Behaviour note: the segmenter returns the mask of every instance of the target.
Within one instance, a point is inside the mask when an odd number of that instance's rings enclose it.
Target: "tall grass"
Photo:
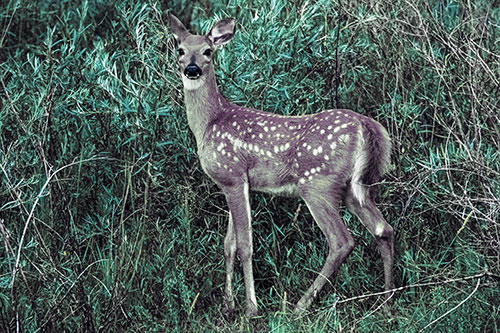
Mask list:
[[[0,331],[269,331],[278,332],[301,331],[401,331],[499,331],[500,223],[500,132],[499,101],[500,53],[500,9],[496,1],[398,0],[392,2],[280,0],[173,2],[133,1],[8,0],[0,3],[0,233],[3,239],[0,254]],[[399,288],[390,316],[382,310],[383,269],[373,241],[357,220],[346,212],[344,218],[358,245],[307,315],[296,318],[290,310],[321,268],[327,252],[326,242],[302,202],[259,194],[252,195],[257,296],[262,315],[248,322],[239,308],[237,318],[225,319],[220,312],[224,281],[223,243],[227,213],[223,196],[202,172],[184,112],[182,90],[176,70],[174,48],[165,18],[169,9],[195,31],[205,33],[224,15],[237,18],[237,36],[215,56],[220,91],[231,101],[281,114],[299,115],[334,107],[349,108],[377,119],[389,130],[394,143],[392,169],[381,188],[379,206],[396,231],[396,283]],[[243,305],[243,282],[239,270],[235,282],[238,305]]]

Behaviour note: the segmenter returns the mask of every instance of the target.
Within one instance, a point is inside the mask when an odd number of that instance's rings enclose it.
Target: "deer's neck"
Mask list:
[[[211,70],[206,76],[206,82],[196,89],[184,89],[184,93],[187,116],[188,123],[191,130],[195,136],[198,146],[202,143],[203,134],[211,120],[215,119],[221,110],[224,99],[219,93],[216,83],[215,76]]]

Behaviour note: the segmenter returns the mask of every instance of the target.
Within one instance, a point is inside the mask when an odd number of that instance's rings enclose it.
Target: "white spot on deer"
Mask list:
[[[290,148],[290,144],[288,142],[284,144],[280,147],[280,150],[283,152],[288,149]]]
[[[269,130],[270,129],[266,126],[263,127],[263,128],[265,132],[268,132]]]
[[[276,130],[276,126],[271,126],[270,130],[271,128],[271,131],[275,131]]]
[[[266,155],[271,158],[272,157],[272,153],[270,151],[266,151]]]
[[[220,131],[217,131],[216,136],[216,137],[220,137],[220,133],[221,135]]]
[[[253,144],[251,143],[248,144],[248,149],[251,150],[253,150]]]
[[[330,146],[331,149],[334,150],[335,150],[337,145],[336,142],[332,142]]]
[[[323,150],[322,146],[319,146],[317,149],[318,154],[321,154]]]
[[[325,160],[329,160],[329,156],[326,154],[325,153],[324,158]]]
[[[304,147],[308,146],[307,145],[307,143],[305,142],[301,145]]]
[[[274,152],[277,153],[279,152],[279,146],[274,146]]]
[[[306,182],[305,178],[300,178],[299,181],[300,184],[304,184]]]
[[[380,237],[383,235],[384,228],[384,224],[380,223],[379,222],[376,226],[375,232],[375,236]]]
[[[333,127],[333,125],[330,125],[326,128],[329,130],[331,130]]]
[[[349,124],[347,123],[345,123],[340,126],[340,127],[344,129],[348,127]]]
[[[324,129],[321,129],[320,134],[323,135],[324,135],[325,131]]]
[[[321,170],[321,168],[320,167],[316,167],[316,172],[318,172],[318,174]]]
[[[339,142],[340,142],[345,145],[346,144],[348,143],[349,139],[349,135],[347,134],[343,134],[339,136]]]
[[[298,151],[300,152],[297,152],[297,157],[301,157],[302,156],[302,152]]]
[[[329,134],[327,137],[328,140],[331,140],[333,138],[333,134]]]
[[[316,172],[316,168],[312,168],[310,171],[311,174],[315,174]]]
[[[312,146],[311,145],[307,145],[307,149],[308,151],[312,149]]]
[[[335,127],[333,131],[335,132],[333,133],[337,133],[340,129],[340,126],[336,127]]]
[[[262,139],[263,139],[263,133],[259,133],[259,138]]]
[[[239,139],[235,139],[233,143],[233,151],[236,152],[238,148],[239,148],[243,146],[243,142]]]
[[[236,127],[237,126],[237,122],[235,120],[232,125],[234,126],[232,127]],[[236,116],[236,115],[235,114],[235,116]]]
[[[239,158],[236,156],[234,156],[234,161],[237,162],[239,161]]]
[[[318,150],[317,149],[313,149],[313,152],[312,152],[314,156],[317,156],[318,152]]]
[[[339,124],[340,122],[339,118],[338,120],[337,118],[334,122],[335,124]],[[337,115],[337,117],[338,117],[338,116]]]

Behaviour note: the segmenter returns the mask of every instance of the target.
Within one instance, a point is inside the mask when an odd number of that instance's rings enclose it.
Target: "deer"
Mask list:
[[[218,90],[213,61],[214,51],[230,41],[235,34],[236,23],[234,18],[224,18],[214,25],[206,36],[191,34],[178,18],[169,13],[170,29],[174,37],[178,55],[179,74],[182,80],[186,113],[188,125],[196,140],[197,152],[202,169],[221,190],[225,197],[229,211],[227,231],[224,240],[224,250],[226,278],[221,312],[226,316],[235,312],[235,297],[233,293],[233,285],[235,258],[237,253],[242,266],[245,289],[245,317],[256,317],[259,313],[255,290],[252,262],[253,249],[251,208],[249,190],[281,196],[301,198],[326,238],[329,249],[323,267],[312,284],[295,305],[294,312],[300,314],[305,312],[330,278],[338,269],[354,248],[354,239],[341,217],[339,211],[342,201],[351,213],[359,219],[375,239],[383,263],[386,297],[393,287],[394,231],[384,218],[375,203],[377,188],[382,176],[388,171],[390,163],[391,141],[387,130],[376,120],[347,109],[332,109],[313,114],[286,116],[267,112],[234,104],[225,99]]]

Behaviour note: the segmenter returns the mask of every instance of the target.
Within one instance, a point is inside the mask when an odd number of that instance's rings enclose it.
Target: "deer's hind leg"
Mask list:
[[[394,260],[394,232],[392,227],[388,224],[375,204],[373,198],[369,195],[367,195],[365,202],[362,203],[354,194],[350,188],[346,193],[345,203],[349,211],[358,217],[368,230],[375,237],[384,267],[385,289],[386,291],[393,288],[393,279],[392,272]],[[385,295],[388,298],[392,296],[389,293]]]
[[[313,283],[298,302],[295,308],[295,312],[300,313],[307,309],[317,295],[331,276],[339,267],[352,250],[354,246],[354,240],[341,218],[338,211],[338,200],[326,193],[317,193],[302,191],[301,195],[309,209],[314,219],[327,239],[329,247],[329,252],[322,269]]]

